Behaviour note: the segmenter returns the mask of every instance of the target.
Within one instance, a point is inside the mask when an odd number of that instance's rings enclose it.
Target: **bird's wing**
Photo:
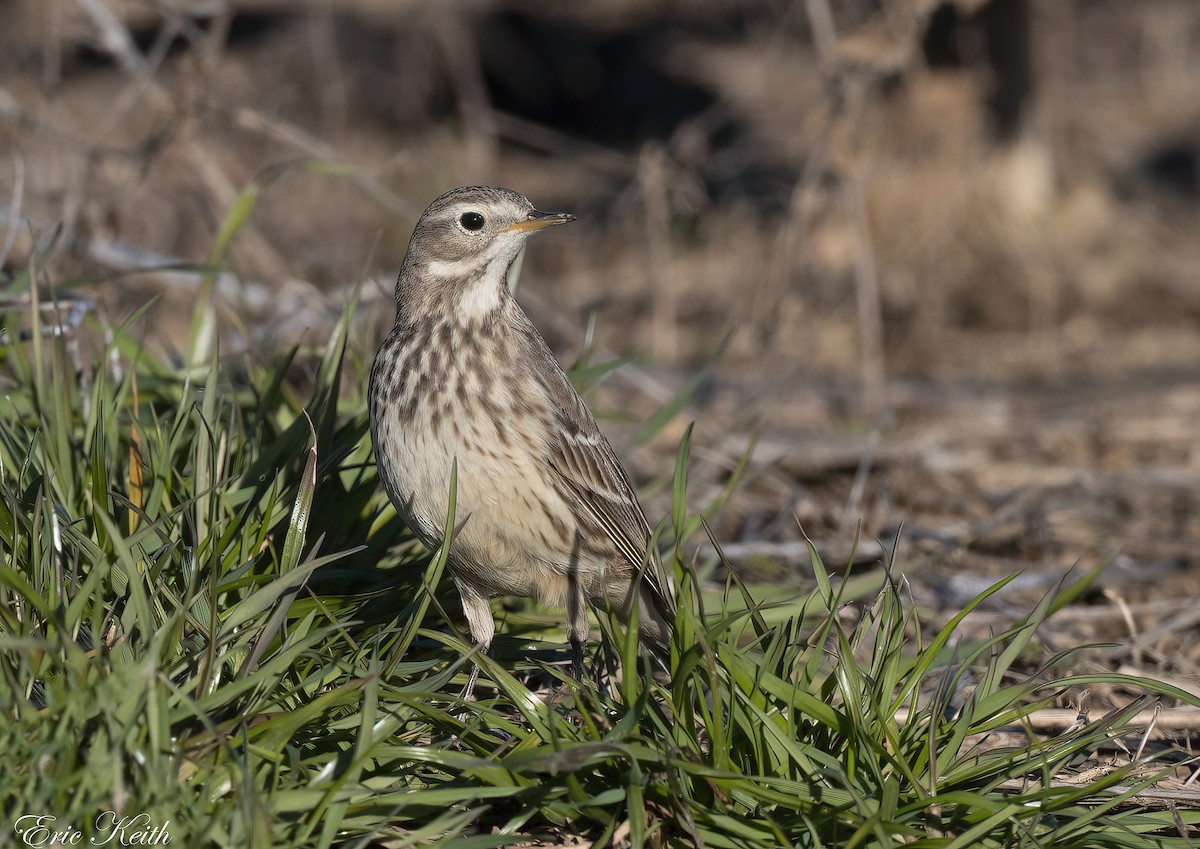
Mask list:
[[[577,499],[594,525],[604,534],[636,573],[644,573],[643,586],[647,588],[660,616],[670,623],[674,620],[673,595],[666,590],[669,585],[661,560],[655,551],[649,550],[650,529],[629,481],[611,446],[579,401],[588,418],[583,423],[571,415],[559,415],[550,447],[551,467],[562,483]]]
[[[648,551],[651,533],[633,488],[617,456],[563,370],[543,342],[541,346],[548,365],[535,371],[542,377],[552,408],[553,425],[548,441],[550,466],[561,484],[579,501],[591,522],[606,536],[635,572],[645,571],[644,583],[660,614],[668,621],[674,620],[674,604],[663,565],[656,552]]]

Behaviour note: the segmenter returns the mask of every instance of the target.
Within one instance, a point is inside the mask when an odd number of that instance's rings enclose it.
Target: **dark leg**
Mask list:
[[[584,670],[584,639],[572,634],[570,639],[571,645],[571,673],[573,678],[577,681],[582,681]]]
[[[584,670],[584,649],[587,641],[589,629],[587,614],[587,606],[583,588],[573,570],[570,576],[570,594],[568,598],[566,630],[571,646],[571,673],[576,681],[582,681]]]

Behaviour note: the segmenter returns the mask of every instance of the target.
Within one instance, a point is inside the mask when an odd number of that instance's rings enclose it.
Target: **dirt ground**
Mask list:
[[[1018,570],[1024,573],[981,614],[980,626],[1024,610],[1068,571],[1113,558],[1099,589],[1063,617],[1052,640],[1120,642],[1091,661],[1199,686],[1200,639],[1200,6],[1193,1],[819,0],[796,4],[607,0],[584,4],[359,0],[12,0],[0,7],[0,261],[10,275],[40,249],[46,282],[84,288],[114,322],[159,295],[139,330],[159,350],[180,351],[198,276],[138,268],[205,261],[237,196],[256,184],[257,209],[234,243],[224,287],[226,351],[258,355],[275,345],[321,341],[357,280],[366,279],[358,343],[370,352],[390,320],[390,287],[417,213],[445,188],[479,182],[515,187],[544,209],[575,212],[579,222],[536,241],[525,263],[520,300],[566,361],[578,356],[592,320],[592,358],[631,357],[593,396],[635,477],[648,486],[647,513],[666,515],[668,475],[683,421],[640,448],[628,444],[639,422],[687,384],[728,335],[728,344],[685,415],[696,420],[693,504],[711,503],[752,436],[759,441],[742,485],[713,522],[728,554],[755,584],[803,587],[810,574],[800,526],[839,568],[861,523],[860,569],[869,569],[903,524],[897,562],[925,609],[953,612],[990,582]]]

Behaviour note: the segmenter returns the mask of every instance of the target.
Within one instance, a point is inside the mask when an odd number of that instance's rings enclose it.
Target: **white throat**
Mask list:
[[[501,287],[503,286],[503,277],[498,278],[486,274],[476,279],[468,288],[463,291],[459,301],[459,309],[460,315],[464,322],[477,322],[494,313],[501,305],[503,294]]]
[[[508,269],[512,261],[512,255],[506,252],[497,255],[490,260],[480,273],[473,274],[467,273],[472,279],[463,289],[459,301],[459,313],[463,321],[469,323],[479,321],[494,313],[502,304],[504,298],[508,293],[506,280]],[[449,266],[455,263],[434,263],[433,266]],[[436,273],[443,273],[442,268],[430,268]]]

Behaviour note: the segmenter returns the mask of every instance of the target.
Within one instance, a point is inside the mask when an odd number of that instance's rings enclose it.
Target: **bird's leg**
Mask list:
[[[482,655],[489,655],[495,631],[495,625],[487,595],[455,576],[455,583],[458,588],[471,635]],[[464,701],[471,701],[480,669],[479,663],[475,662],[463,696]]]
[[[480,666],[478,662],[472,663],[472,670],[466,687],[463,693],[462,700],[468,702],[473,701],[473,693],[480,671]],[[479,648],[481,654],[488,655],[490,651],[490,646],[485,646],[481,644]]]
[[[572,649],[571,652],[571,673],[573,678],[577,681],[581,681],[584,670],[584,640],[572,635],[570,639]]]
[[[567,630],[571,648],[571,673],[576,681],[582,681],[584,670],[584,648],[587,641],[589,629],[587,614],[587,605],[582,584],[575,569],[570,574],[570,592],[567,608]]]

